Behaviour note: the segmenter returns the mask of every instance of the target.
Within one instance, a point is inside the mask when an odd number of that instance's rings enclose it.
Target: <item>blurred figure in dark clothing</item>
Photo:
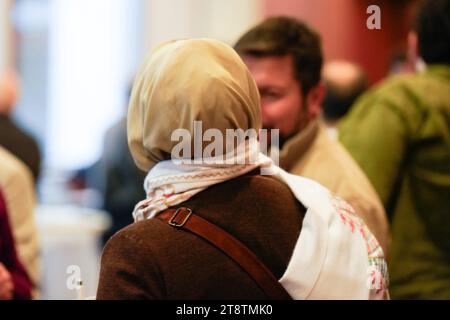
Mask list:
[[[103,198],[103,204],[102,209],[110,213],[112,220],[112,227],[103,235],[104,243],[116,232],[133,222],[132,213],[136,204],[144,198],[143,184],[146,173],[142,172],[135,164],[128,147],[127,138],[127,125],[126,116],[123,116],[119,121],[109,128],[105,134],[104,141],[103,152],[101,158],[92,166],[80,174],[85,177],[85,181],[86,187],[95,189],[99,191]],[[130,95],[131,85],[127,93],[127,99]]]
[[[367,76],[363,69],[358,65],[347,61],[339,60],[326,63],[323,68],[322,77],[325,83],[327,89],[323,105],[323,116],[329,130],[330,135],[334,138],[337,138],[337,133],[336,126],[338,122],[347,112],[356,100],[368,87],[368,81]]]
[[[11,118],[11,114],[17,100],[19,86],[17,76],[14,72],[10,71],[0,76],[0,145],[8,150],[27,165],[30,169],[36,182],[39,176],[40,170],[40,153],[38,145],[34,139],[15,124]]]
[[[132,213],[136,204],[146,196],[143,190],[143,182],[145,177],[145,173],[138,169],[133,160],[128,148],[126,131],[127,125],[125,117],[107,131],[105,138],[104,151],[102,157],[98,163],[101,172],[104,176],[104,185],[100,187],[103,192],[104,200],[103,208],[111,214],[112,220],[112,227],[104,236],[105,243],[114,233],[133,222]]]

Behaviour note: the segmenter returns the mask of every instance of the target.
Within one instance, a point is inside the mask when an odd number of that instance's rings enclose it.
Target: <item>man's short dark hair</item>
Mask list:
[[[450,0],[428,0],[423,2],[417,16],[415,28],[418,36],[420,54],[426,63],[431,64],[450,64]]]
[[[294,63],[295,77],[300,82],[303,95],[306,95],[310,89],[319,83],[321,76],[321,70],[323,61],[320,36],[305,24],[291,17],[271,17],[251,29],[242,36],[237,42],[234,47],[237,52],[241,55],[246,54],[258,57],[271,56],[279,56],[292,55]]]

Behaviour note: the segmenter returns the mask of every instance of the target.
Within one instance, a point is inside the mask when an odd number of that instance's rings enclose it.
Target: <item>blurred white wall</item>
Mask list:
[[[233,45],[241,35],[261,19],[262,11],[262,5],[260,0],[229,0],[225,1],[217,0],[198,0],[201,6],[198,12],[202,14],[202,17],[196,20],[199,33],[203,32],[206,36],[221,40],[231,45]]]
[[[50,36],[49,53],[49,77],[48,96],[49,102],[47,136],[47,166],[68,169],[83,167],[91,164],[99,157],[102,150],[103,136],[106,129],[116,121],[125,111],[125,90],[130,77],[130,68],[135,68],[128,62],[136,60],[133,50],[134,39],[139,39],[139,35],[133,28],[135,17],[135,1],[111,0],[51,0],[49,27]]]
[[[12,47],[11,38],[10,40],[9,10],[12,0],[0,0],[0,72],[3,72],[6,68],[10,67],[10,62],[11,64],[10,58]]]
[[[261,7],[262,5],[260,0],[186,0],[144,0],[146,4],[146,47],[150,48],[163,41],[177,38],[206,37],[218,39],[232,45],[242,33],[251,26],[257,23],[261,16]]]

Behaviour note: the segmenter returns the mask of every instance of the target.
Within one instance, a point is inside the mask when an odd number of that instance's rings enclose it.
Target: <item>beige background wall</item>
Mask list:
[[[150,48],[163,41],[176,38],[199,37],[211,37],[232,44],[248,28],[259,21],[262,10],[261,6],[262,2],[258,0],[185,0],[149,0],[145,2],[145,29],[144,40],[146,44],[146,48]]]
[[[12,3],[12,0],[0,0],[0,72],[2,71],[12,63],[11,58],[12,54],[11,53],[12,49],[11,36],[10,32],[11,28],[10,29],[9,9]]]

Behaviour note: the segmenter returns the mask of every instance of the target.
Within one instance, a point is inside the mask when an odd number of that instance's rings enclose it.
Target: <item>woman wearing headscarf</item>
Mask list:
[[[133,215],[136,222],[117,233],[109,240],[103,252],[97,299],[265,299],[270,298],[254,279],[236,262],[217,248],[197,235],[173,226],[159,218],[176,209],[185,209],[223,229],[248,247],[268,269],[293,299],[356,299],[385,298],[387,294],[387,273],[382,251],[376,240],[347,204],[313,181],[286,173],[258,150],[258,143],[253,139],[230,143],[236,148],[230,150],[224,147],[231,141],[224,139],[211,156],[204,158],[211,136],[205,138],[198,144],[198,122],[203,131],[214,130],[216,140],[226,136],[227,130],[260,130],[261,118],[257,87],[244,64],[232,48],[218,41],[203,39],[169,41],[157,47],[148,55],[135,80],[128,111],[128,142],[135,162],[143,170],[148,172],[144,185],[148,197],[136,205]],[[188,134],[189,139],[183,143],[188,152],[174,158],[174,152],[181,142],[173,137],[179,128]]]

